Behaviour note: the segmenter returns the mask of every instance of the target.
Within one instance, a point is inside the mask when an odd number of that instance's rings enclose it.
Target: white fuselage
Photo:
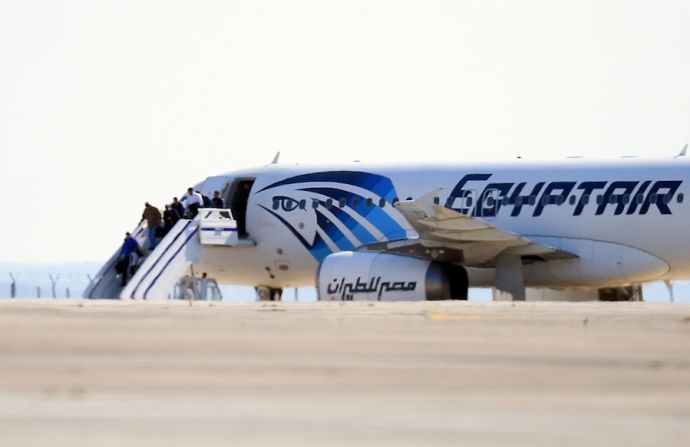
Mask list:
[[[664,160],[623,159],[603,162],[575,159],[559,162],[531,162],[520,160],[508,163],[424,165],[420,166],[350,164],[335,166],[288,166],[276,165],[211,177],[196,186],[207,195],[239,179],[254,180],[246,205],[246,230],[256,247],[204,247],[197,268],[224,283],[280,287],[314,285],[316,268],[323,258],[332,252],[354,250],[368,243],[417,237],[415,231],[393,204],[397,200],[414,200],[439,188],[438,203],[485,221],[496,227],[575,254],[579,260],[557,260],[525,264],[525,285],[564,288],[604,287],[666,279],[690,279],[690,237],[685,226],[690,217],[690,165],[684,159]],[[470,286],[491,286],[494,275],[493,268],[468,268]]]

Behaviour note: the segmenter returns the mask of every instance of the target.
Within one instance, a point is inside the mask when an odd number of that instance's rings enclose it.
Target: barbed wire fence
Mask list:
[[[84,290],[92,279],[92,273],[80,272],[33,272],[11,271],[0,271],[0,298],[80,298]]]

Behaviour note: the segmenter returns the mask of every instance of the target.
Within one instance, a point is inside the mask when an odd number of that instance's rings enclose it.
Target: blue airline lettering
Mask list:
[[[537,182],[528,194],[522,194],[528,182],[494,182],[482,185],[494,175],[486,173],[472,173],[462,177],[452,190],[446,201],[446,207],[474,217],[492,217],[497,215],[503,205],[512,205],[511,216],[518,217],[526,206],[532,207],[532,217],[540,217],[548,206],[565,204],[573,191],[580,191],[580,196],[573,211],[573,216],[581,216],[588,203],[596,203],[595,216],[604,215],[609,208],[614,208],[613,215],[634,214],[646,215],[654,206],[663,216],[672,214],[669,204],[682,184],[682,180],[611,181],[587,181],[579,182],[571,181]],[[472,196],[473,191],[482,191],[476,198]],[[596,196],[596,191],[604,191]],[[477,199],[474,204],[471,199]],[[458,204],[455,199],[460,199]]]

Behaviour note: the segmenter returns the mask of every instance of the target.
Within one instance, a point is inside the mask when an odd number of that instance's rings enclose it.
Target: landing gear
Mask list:
[[[642,287],[639,285],[620,287],[599,289],[599,301],[643,301]]]
[[[526,295],[521,257],[516,255],[501,255],[497,258],[496,265],[496,271],[495,286],[493,290],[493,301],[526,301]]]
[[[272,288],[264,286],[256,286],[255,289],[259,301],[281,301],[281,298],[283,289],[279,288]]]

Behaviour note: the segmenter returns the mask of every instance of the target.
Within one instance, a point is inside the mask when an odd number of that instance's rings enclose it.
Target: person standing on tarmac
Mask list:
[[[144,211],[142,215],[142,221],[146,219],[147,224],[149,248],[152,250],[156,247],[156,230],[160,225],[162,218],[160,211],[155,207],[150,204],[151,203],[146,202]]]

